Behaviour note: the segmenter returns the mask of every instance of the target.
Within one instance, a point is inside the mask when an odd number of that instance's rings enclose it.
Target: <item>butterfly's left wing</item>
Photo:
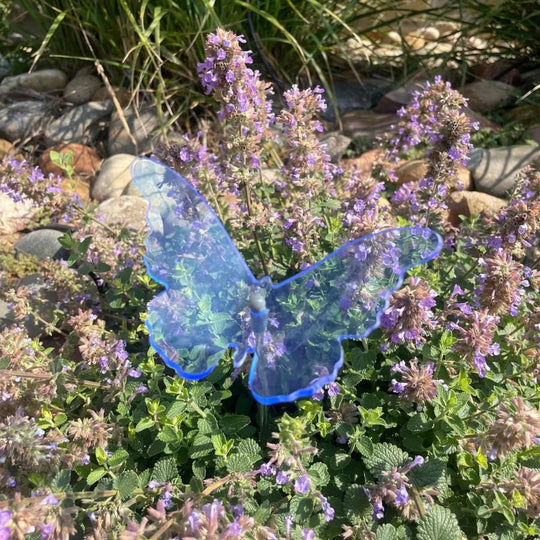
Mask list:
[[[151,343],[166,363],[184,377],[190,379],[200,379],[211,372],[228,347],[236,348],[236,365],[243,361],[248,348],[242,348],[242,342],[250,288],[256,280],[218,218],[200,194],[182,177],[164,165],[149,159],[135,159],[131,170],[133,182],[149,203],[147,218],[150,230],[146,243],[145,262],[150,276],[167,288],[150,302],[147,322]]]
[[[266,295],[267,321],[265,335],[256,336],[256,356],[252,364],[249,382],[251,390],[258,401],[267,404],[293,400],[311,395],[325,384],[334,380],[343,362],[342,339],[365,337],[379,325],[381,316],[387,307],[390,294],[402,284],[405,273],[411,267],[429,261],[437,255],[443,245],[440,236],[429,229],[418,227],[405,227],[377,232],[348,243],[319,262],[282,283],[267,288]]]

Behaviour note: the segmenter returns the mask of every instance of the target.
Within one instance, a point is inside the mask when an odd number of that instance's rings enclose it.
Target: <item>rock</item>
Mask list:
[[[442,39],[449,38],[449,37],[454,38],[458,36],[461,32],[461,24],[458,22],[445,21],[444,20],[440,21],[433,22],[435,28],[438,30]]]
[[[326,145],[326,151],[330,156],[332,161],[336,162],[341,158],[349,146],[352,141],[350,138],[338,132],[330,132],[325,134],[320,138],[320,142]]]
[[[416,30],[404,36],[404,40],[408,47],[414,50],[418,50],[425,46],[426,41]]]
[[[76,104],[81,104],[89,102],[93,97],[95,93],[101,86],[101,80],[92,75],[82,75],[76,77],[69,82],[64,89],[64,98],[69,102]]]
[[[131,100],[132,95],[130,91],[124,88],[113,87],[114,93],[122,108],[126,108]],[[112,99],[107,87],[103,86],[97,89],[92,97],[92,101],[101,101],[108,100]]]
[[[63,72],[57,69],[45,69],[29,73],[9,77],[5,77],[0,85],[0,93],[6,92],[16,88],[24,88],[33,90],[37,92],[46,92],[60,90],[65,87],[68,81],[67,75]]]
[[[500,131],[501,127],[497,124],[484,117],[484,116],[468,107],[465,107],[463,113],[468,117],[471,122],[477,122],[480,129],[491,129],[495,131]]]
[[[426,159],[420,159],[404,162],[394,171],[397,178],[397,182],[399,185],[410,182],[418,182],[427,175],[429,161]],[[471,173],[467,167],[458,166],[457,171],[457,182],[461,185],[463,190],[470,190],[472,187]]]
[[[427,41],[438,41],[440,37],[440,30],[437,28],[433,26],[428,26],[430,27],[423,27],[417,31],[419,35]]]
[[[97,122],[106,117],[113,111],[113,103],[109,101],[102,101],[100,102],[91,102],[81,105],[76,106],[55,120],[49,123],[45,130],[45,136],[46,144],[51,146],[60,143],[64,143],[77,142],[83,144],[90,144],[94,138],[93,129]]]
[[[9,156],[12,152],[13,148],[13,144],[10,142],[4,139],[0,139],[0,159],[2,159],[7,156]]]
[[[496,213],[506,205],[506,201],[497,197],[484,193],[472,191],[457,191],[450,194],[448,200],[448,207],[449,211],[448,218],[449,222],[454,226],[458,226],[461,220],[458,216],[463,215],[468,217],[477,215],[482,212],[487,213]]]
[[[39,165],[43,172],[47,174],[51,173],[56,175],[65,176],[65,172],[52,161],[50,155],[52,151],[58,152],[62,154],[72,153],[73,158],[71,166],[72,166],[76,175],[87,178],[94,176],[99,169],[101,160],[94,148],[76,143],[70,143],[66,144],[62,144],[46,149],[41,156],[39,161]]]
[[[92,188],[92,198],[101,201],[120,196],[126,187],[131,181],[131,175],[130,168],[131,164],[136,157],[135,155],[127,154],[116,154],[104,160],[99,174]]]
[[[535,141],[536,143],[540,145],[540,124],[535,124],[537,125],[530,126],[527,131],[527,132],[531,139]]]
[[[89,177],[85,178],[78,176],[74,176],[72,179],[66,178],[61,184],[61,188],[64,193],[76,196],[83,202],[90,202],[91,200],[90,194],[91,188],[91,182]]]
[[[36,209],[28,200],[19,201],[15,201],[6,194],[0,191],[0,235],[12,234],[22,230],[31,222],[32,218],[36,211]]]
[[[381,148],[376,148],[367,151],[363,153],[358,157],[350,159],[344,160],[342,163],[344,167],[348,168],[352,168],[357,170],[361,173],[367,174],[371,173],[373,167],[376,161],[383,158],[385,154],[385,150]]]
[[[401,185],[410,182],[417,182],[424,178],[428,169],[428,160],[424,159],[418,159],[404,162],[395,169],[395,174],[397,179],[397,183]]]
[[[39,298],[39,301],[31,302],[33,309],[40,318],[46,321],[54,321],[53,311],[58,301],[58,296],[56,291],[50,289],[47,284],[39,273],[33,273],[25,276],[19,280],[18,287],[23,287],[30,290],[33,294]],[[22,321],[30,338],[35,338],[42,334],[46,326],[44,322],[29,316]],[[11,313],[7,312],[7,318],[11,318]],[[15,318],[15,322],[20,323],[20,319]]]
[[[37,101],[20,101],[9,105],[0,109],[0,136],[10,141],[22,139],[39,133],[40,129],[40,125],[45,119],[47,107],[45,103]]]
[[[540,123],[540,107],[530,104],[527,104],[516,107],[510,111],[510,115],[512,119],[520,122],[523,124],[527,125]]]
[[[333,86],[333,90],[339,114],[342,115],[350,111],[372,109],[384,93],[392,87],[392,83],[388,81],[370,78],[367,78],[359,82],[355,80],[351,81],[336,82]],[[329,100],[327,109],[322,116],[325,121],[335,123],[336,121],[335,110]]]
[[[424,89],[424,83],[417,80],[413,80],[403,86],[393,90],[384,95],[379,101],[374,109],[375,112],[382,113],[394,113],[402,107],[408,105],[412,98],[413,92]]]
[[[11,309],[8,303],[1,299],[0,300],[0,331],[16,322],[15,319],[15,315]]]
[[[511,99],[515,92],[513,87],[507,84],[497,81],[480,80],[468,84],[463,88],[461,92],[463,96],[469,99],[469,107],[473,110],[480,113],[487,112],[502,105]]]
[[[14,246],[16,252],[24,253],[30,255],[35,255],[41,260],[49,258],[57,260],[61,259],[66,260],[69,256],[69,252],[59,243],[58,239],[63,235],[65,231],[49,228],[44,228],[27,233],[17,241]]]
[[[531,89],[537,85],[540,81],[540,68],[536,68],[521,74],[521,85],[523,89],[527,90]]]
[[[108,148],[108,152],[110,156],[117,154],[140,154],[149,152],[153,150],[152,137],[153,132],[159,125],[159,120],[156,111],[152,108],[145,108],[139,112],[131,108],[123,109],[123,113],[131,134],[135,140],[135,145],[131,139],[130,135],[124,128],[121,118],[116,110],[113,114],[109,125]]]
[[[4,77],[11,71],[12,67],[12,63],[8,60],[7,61],[1,53],[0,54],[0,77]]]
[[[473,182],[476,190],[498,197],[502,197],[514,187],[516,173],[536,159],[540,157],[540,148],[527,145],[517,145],[490,149],[483,149],[480,159],[476,158],[474,164],[469,163],[468,167],[471,171]]]
[[[121,196],[128,195],[126,196],[142,197],[142,194],[132,181],[130,181],[127,185],[122,192]]]
[[[520,74],[518,70],[510,66],[512,65],[504,61],[498,61],[494,62],[487,62],[475,65],[471,68],[471,72],[476,78],[490,80],[495,80],[514,86],[519,86],[520,82]]]
[[[397,122],[397,118],[395,114],[381,114],[371,110],[367,111],[354,111],[344,114],[342,118],[343,128],[343,133],[347,136],[353,139],[359,137],[367,137],[374,138],[387,132]]]
[[[145,199],[135,196],[124,195],[108,199],[99,204],[97,208],[97,214],[102,216],[105,223],[109,225],[120,224],[138,230],[146,225],[146,215],[148,207],[148,203]]]

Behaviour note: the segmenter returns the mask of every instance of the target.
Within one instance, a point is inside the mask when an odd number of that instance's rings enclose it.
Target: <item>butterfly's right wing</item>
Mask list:
[[[150,230],[146,243],[145,263],[150,276],[167,288],[150,302],[147,323],[150,333],[150,342],[166,363],[184,377],[190,379],[199,379],[211,372],[227,348],[234,347],[237,351],[235,362],[240,364],[245,352],[237,347],[242,343],[244,318],[249,295],[249,287],[255,283],[255,279],[218,218],[203,198],[185,179],[169,168],[152,160],[139,158],[134,161],[131,171],[133,182],[148,202],[147,220]]]
[[[260,338],[250,375],[250,387],[257,400],[267,404],[293,400],[311,395],[325,384],[335,379],[343,362],[342,339],[365,337],[379,325],[381,316],[387,308],[390,294],[402,284],[406,271],[416,265],[429,261],[439,253],[442,245],[441,237],[430,229],[418,227],[404,227],[376,232],[348,243],[317,263],[289,279],[272,287],[267,294],[268,323],[265,334]]]

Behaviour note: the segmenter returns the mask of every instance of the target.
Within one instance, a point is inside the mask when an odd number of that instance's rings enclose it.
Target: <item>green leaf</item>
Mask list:
[[[258,458],[251,455],[244,455],[234,454],[228,458],[227,463],[227,470],[229,473],[238,472],[242,473],[251,471],[254,463]]]
[[[363,456],[363,460],[366,466],[374,476],[379,477],[383,471],[389,471],[393,466],[398,468],[410,461],[409,455],[398,447],[388,443],[379,443],[374,445],[372,456]]]
[[[67,469],[63,469],[56,474],[52,481],[50,486],[52,492],[66,491],[66,488],[70,485],[71,475],[71,471]]]
[[[326,460],[332,470],[340,470],[346,467],[350,463],[351,459],[351,455],[341,452],[335,452],[331,455],[329,460]]]
[[[238,454],[243,455],[255,456],[260,457],[261,453],[261,449],[259,445],[255,440],[251,439],[243,439],[238,443],[237,450]]]
[[[108,460],[108,464],[110,468],[115,468],[121,465],[126,461],[129,456],[129,454],[125,449],[121,448],[114,452],[112,456]]]
[[[169,419],[173,419],[179,416],[183,416],[183,414],[185,411],[186,407],[186,403],[181,401],[174,401],[170,406],[167,411],[166,416]]]
[[[162,483],[170,481],[177,477],[178,473],[175,458],[171,457],[166,457],[168,458],[163,458],[156,462],[153,469],[152,474],[152,479]]]
[[[192,465],[192,469],[194,476],[202,480],[204,480],[204,479],[206,475],[206,467],[203,461],[193,461]]]
[[[371,456],[374,450],[374,446],[372,442],[368,437],[362,435],[358,435],[360,436],[355,437],[354,446],[357,451],[364,456]]]
[[[309,476],[317,488],[323,487],[327,485],[330,481],[330,475],[328,471],[328,467],[323,463],[319,462],[312,465],[308,470]]]
[[[198,430],[201,434],[210,435],[220,431],[217,419],[211,414],[207,414],[206,418],[200,418],[197,423]]]
[[[357,524],[361,521],[365,514],[370,512],[371,506],[361,485],[355,484],[351,484],[345,493],[344,506],[345,513],[347,517],[353,524]]]
[[[349,360],[351,363],[352,370],[360,371],[368,369],[374,365],[375,363],[378,352],[375,350],[363,351],[359,348],[354,348],[349,354]]]
[[[296,495],[290,500],[290,512],[295,517],[294,521],[298,523],[306,523],[311,515],[313,510],[313,500],[311,497]]]
[[[134,491],[138,488],[139,484],[139,480],[137,474],[133,471],[129,470],[121,473],[115,480],[113,486],[117,489],[122,500],[126,500],[132,496]]]
[[[419,433],[427,431],[432,428],[432,422],[426,420],[423,414],[416,414],[410,418],[406,425],[407,429],[411,432],[415,433]]]
[[[210,438],[205,435],[197,434],[194,439],[190,448],[189,449],[189,457],[193,459],[197,459],[208,455],[214,453],[214,446]]]
[[[157,436],[157,439],[165,443],[173,443],[179,441],[179,435],[177,431],[174,427],[169,425],[165,425],[162,429]]]
[[[414,480],[414,481],[418,487],[436,486],[444,479],[446,468],[446,463],[443,461],[436,458],[429,458],[421,465],[410,470],[409,477]]]
[[[99,465],[102,465],[106,463],[108,458],[107,454],[103,448],[99,447],[95,449],[95,452],[96,460]]]
[[[417,540],[461,540],[462,534],[458,522],[454,514],[448,509],[438,505],[434,505],[429,508],[427,512],[419,521],[417,531]]]
[[[94,484],[98,481],[105,475],[107,471],[102,467],[98,468],[93,471],[87,476],[86,481],[88,485],[92,485]]]
[[[253,516],[256,523],[266,523],[269,519],[273,512],[272,506],[268,500],[264,500],[262,504],[258,507]]]
[[[394,526],[390,524],[385,524],[377,527],[374,540],[398,540],[397,532]]]
[[[251,420],[249,416],[241,415],[224,415],[221,419],[221,423],[223,431],[228,435],[236,433],[246,426],[250,424]]]
[[[154,420],[150,417],[145,417],[140,420],[137,424],[134,430],[138,433],[150,428],[154,426]]]

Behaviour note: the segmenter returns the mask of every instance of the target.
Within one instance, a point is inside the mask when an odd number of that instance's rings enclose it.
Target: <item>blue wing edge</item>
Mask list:
[[[252,281],[251,285],[257,286],[268,282],[273,290],[277,290],[321,265],[328,259],[353,246],[379,234],[402,230],[408,230],[420,234],[427,233],[436,237],[437,244],[434,250],[413,264],[401,268],[395,286],[384,293],[385,300],[384,308],[378,311],[374,324],[361,334],[347,334],[339,335],[336,339],[340,345],[341,356],[335,363],[332,372],[325,376],[317,378],[312,384],[288,394],[283,394],[269,397],[257,394],[252,388],[252,382],[256,372],[257,362],[257,353],[253,347],[241,348],[235,343],[228,343],[227,348],[233,349],[233,364],[235,368],[241,366],[248,354],[253,354],[248,380],[248,385],[255,399],[263,405],[272,405],[283,402],[289,402],[304,398],[308,398],[325,385],[335,380],[344,362],[344,352],[341,343],[347,339],[361,339],[380,326],[380,319],[388,307],[391,294],[401,286],[409,269],[433,260],[439,253],[443,246],[443,239],[438,233],[426,227],[412,226],[385,229],[377,231],[348,242],[316,263],[285,280],[277,284],[273,284],[267,275],[260,280],[256,279],[236,246],[229,236],[224,226],[206,200],[193,186],[178,173],[157,160],[146,158],[138,158],[131,164],[131,174],[133,179],[138,162],[150,162],[158,165],[169,171],[181,180],[187,188],[195,193],[214,217],[225,235],[229,238],[231,247],[242,262],[248,276]],[[206,370],[199,373],[190,373],[185,371],[175,362],[168,357],[164,350],[155,343],[152,337],[152,327],[148,320],[144,323],[149,332],[149,341],[151,346],[160,356],[165,364],[182,377],[191,381],[203,379],[211,373],[219,362],[219,359]],[[165,293],[169,288],[168,284],[151,273],[149,260],[144,255],[144,260],[147,272],[152,279],[165,287]],[[260,313],[251,312],[251,316],[255,318],[267,315],[264,311]],[[150,206],[147,215],[150,211]]]

